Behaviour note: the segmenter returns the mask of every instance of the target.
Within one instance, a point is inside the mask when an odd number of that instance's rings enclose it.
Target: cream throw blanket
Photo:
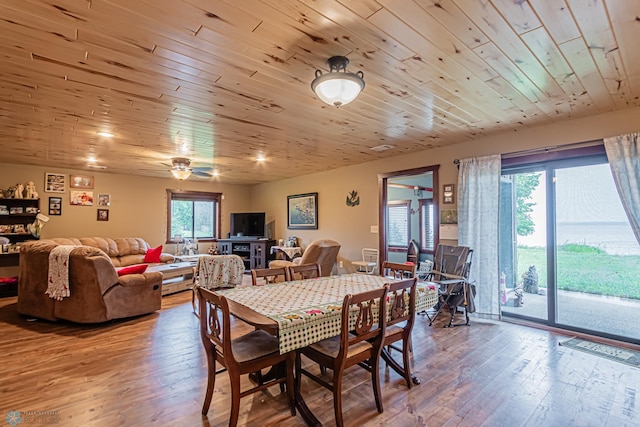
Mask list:
[[[50,296],[50,298],[60,301],[65,297],[70,296],[69,285],[69,257],[72,250],[79,246],[74,245],[59,245],[51,250],[49,256],[48,287],[45,293]]]

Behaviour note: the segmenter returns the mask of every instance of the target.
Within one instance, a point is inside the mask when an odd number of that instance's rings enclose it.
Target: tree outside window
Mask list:
[[[180,191],[167,190],[168,210],[167,242],[173,242],[176,236],[181,236],[184,238],[203,240],[218,238],[220,235],[220,193]]]

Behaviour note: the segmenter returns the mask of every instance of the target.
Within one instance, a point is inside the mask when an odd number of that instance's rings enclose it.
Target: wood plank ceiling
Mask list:
[[[276,180],[470,140],[497,131],[510,130],[639,106],[640,91],[640,56],[634,51],[640,37],[640,0],[85,0],[0,0],[0,162],[89,170],[91,156],[105,172],[170,177],[166,163],[176,156],[192,158],[193,166],[217,169],[221,176],[209,179],[242,185]],[[327,71],[326,60],[337,54],[350,58],[349,72],[363,71],[367,87],[355,101],[339,109],[323,104],[309,88],[316,69]],[[382,145],[393,146],[384,152],[370,149]],[[98,136],[99,131],[112,132],[113,138]]]

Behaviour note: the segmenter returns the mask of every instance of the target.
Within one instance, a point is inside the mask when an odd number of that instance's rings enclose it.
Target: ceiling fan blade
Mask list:
[[[194,175],[206,177],[211,177],[213,176],[211,172],[194,170],[192,172]]]

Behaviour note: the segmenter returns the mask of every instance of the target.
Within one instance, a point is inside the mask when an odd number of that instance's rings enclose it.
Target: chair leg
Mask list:
[[[342,394],[342,370],[334,370],[332,389],[333,390],[334,408],[334,415],[337,427],[343,427],[344,423],[342,413],[342,402],[341,398]]]
[[[231,409],[229,421],[229,427],[236,427],[238,422],[239,417],[240,399],[240,377],[230,375],[231,395]]]
[[[402,346],[403,354],[403,362],[406,382],[409,389],[412,387],[412,382],[411,371],[409,361],[409,354],[411,351],[411,342],[410,337],[405,341],[403,341],[403,348]]]
[[[211,399],[212,401],[212,396],[214,391],[216,372],[216,367],[215,358],[208,361],[209,368],[208,371],[208,375],[207,388],[204,401],[202,410],[201,412],[203,416],[206,416],[210,407]]]
[[[383,413],[383,407],[382,403],[380,382],[379,373],[379,363],[380,357],[372,357],[372,360],[369,361],[372,367],[371,374],[372,372],[372,385],[377,409],[379,413]]]

